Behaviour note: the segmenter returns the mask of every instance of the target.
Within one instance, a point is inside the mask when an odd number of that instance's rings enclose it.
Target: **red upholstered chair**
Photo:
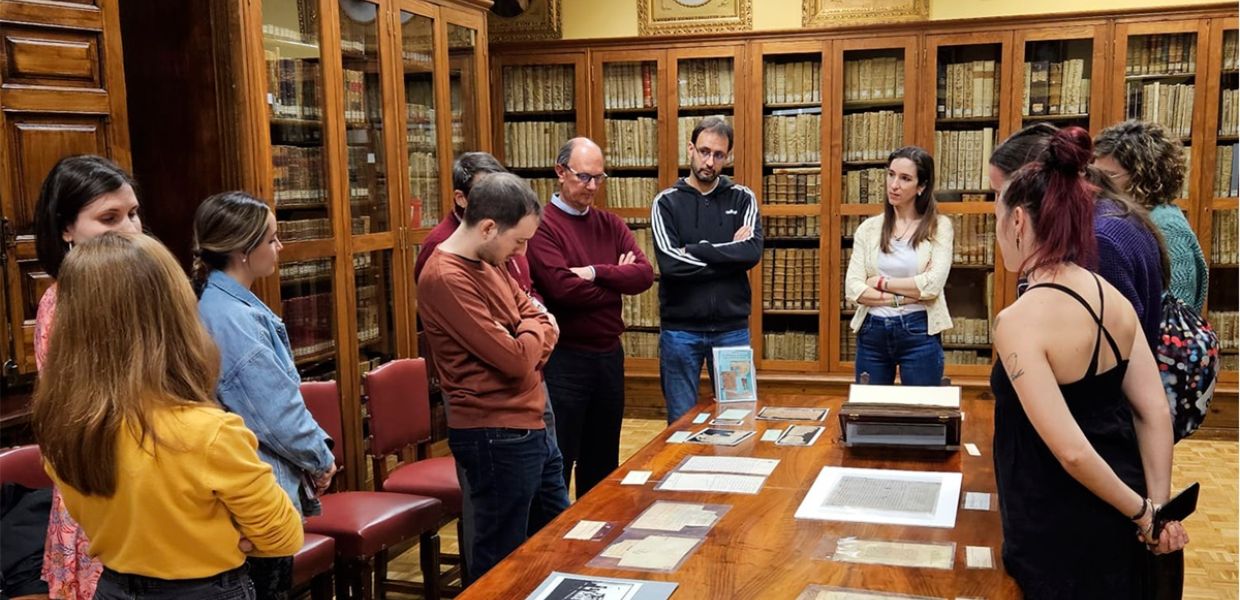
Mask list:
[[[337,599],[359,598],[363,600],[385,597],[386,575],[390,548],[418,536],[421,553],[421,567],[427,583],[425,598],[435,600],[440,597],[437,577],[426,575],[439,573],[438,557],[439,545],[438,527],[441,521],[442,505],[437,499],[405,494],[383,492],[347,491],[321,495],[323,514],[306,519],[306,532],[328,536],[334,539],[337,559],[336,574]],[[300,388],[307,407],[318,423],[334,440],[343,440],[343,430],[336,382],[304,382]],[[333,450],[338,467],[343,461],[342,444],[337,443]]]
[[[305,588],[309,588],[311,600],[331,600],[333,595],[332,573],[335,562],[335,542],[333,538],[306,532],[303,547],[293,556],[293,597],[297,597]]]
[[[31,489],[49,488],[53,486],[53,482],[44,470],[39,447],[34,444],[10,448],[0,451],[0,483],[16,483]]]
[[[455,461],[452,456],[430,457],[431,425],[427,363],[423,358],[393,360],[367,373],[363,379],[363,389],[369,413],[370,449],[376,487],[386,491],[438,498],[443,504],[443,525],[457,518],[458,541],[464,538],[460,520],[462,509],[462,491],[458,479]],[[463,578],[464,560],[458,555],[441,555],[440,561],[454,566],[440,578],[446,594],[458,592],[456,579]],[[388,456],[395,456],[399,464],[389,472]]]

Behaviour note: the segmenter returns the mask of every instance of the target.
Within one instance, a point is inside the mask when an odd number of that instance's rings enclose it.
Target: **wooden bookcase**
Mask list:
[[[1235,69],[1223,70],[1223,32],[1237,30],[1233,6],[1220,5],[1190,8],[921,23],[806,31],[502,44],[493,51],[504,56],[502,66],[493,64],[493,82],[500,68],[571,60],[591,65],[578,89],[590,89],[589,115],[577,113],[578,131],[606,145],[608,121],[624,112],[603,107],[608,66],[632,61],[652,63],[662,75],[655,106],[640,109],[662,120],[658,174],[660,188],[683,176],[679,117],[724,113],[733,115],[737,138],[732,175],[759,195],[768,244],[763,263],[752,271],[753,309],[750,326],[759,369],[775,380],[801,386],[851,379],[850,312],[841,295],[851,230],[864,218],[881,212],[882,191],[873,204],[849,197],[849,174],[882,167],[888,150],[910,143],[935,151],[940,210],[955,220],[957,255],[945,294],[958,330],[946,334],[947,374],[962,382],[983,383],[992,363],[988,327],[995,313],[1015,299],[1015,276],[1005,272],[994,237],[994,196],[986,176],[988,150],[1024,125],[1039,121],[1085,126],[1093,133],[1124,119],[1128,81],[1198,82],[1185,142],[1193,155],[1189,190],[1180,202],[1210,254],[1214,223],[1236,213],[1237,198],[1212,195],[1221,146],[1236,143],[1236,131],[1218,133],[1223,90],[1236,88]],[[1166,77],[1125,75],[1129,39],[1168,34],[1189,34],[1200,48],[1193,72]],[[734,65],[734,102],[688,109],[682,74],[695,68],[686,61],[730,57]],[[774,117],[795,117],[797,113],[818,115],[816,149],[806,160],[789,160],[767,142]],[[811,290],[796,290],[795,309],[771,304],[780,281],[769,263],[781,259],[770,250],[807,250],[817,279]],[[858,118],[884,111],[898,112],[904,120],[898,134],[873,157],[851,155],[846,135]],[[866,77],[853,61],[903,59],[904,96],[861,99],[844,93]],[[1214,265],[1209,310],[1237,311],[1235,265]],[[817,64],[818,96],[790,98],[778,89],[780,70],[801,82],[806,75],[794,63]],[[798,197],[782,198],[765,183],[772,175],[807,176],[820,176],[816,199],[807,181]],[[775,351],[773,336],[787,332],[817,337],[813,350],[790,357]],[[604,204],[639,227],[648,216],[649,200],[625,198],[623,206],[610,199]],[[640,377],[657,374],[657,359],[630,355],[627,373]],[[1059,104],[1026,111],[1026,88]],[[495,146],[500,145],[506,115],[495,102]],[[632,176],[631,170],[608,163],[613,182]],[[1032,77],[1045,63],[1046,84],[1025,81],[1026,62]],[[1237,381],[1234,363],[1222,379],[1224,389],[1233,390]],[[646,320],[629,334],[653,335],[658,330]],[[679,166],[669,174],[671,159]]]

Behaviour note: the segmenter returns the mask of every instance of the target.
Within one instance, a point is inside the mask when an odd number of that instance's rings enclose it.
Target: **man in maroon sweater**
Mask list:
[[[619,339],[625,327],[621,317],[622,295],[636,295],[650,288],[654,279],[652,266],[636,244],[632,233],[619,217],[593,207],[595,193],[606,178],[602,150],[588,138],[574,138],[561,147],[555,166],[561,191],[552,196],[539,229],[529,244],[529,261],[535,285],[562,327],[560,341],[543,370],[556,416],[556,438],[564,458],[566,486],[576,464],[576,494],[579,499],[618,466],[619,440],[624,407],[624,353]]]
[[[475,526],[468,565],[470,579],[478,578],[528,538],[538,511],[551,519],[569,505],[559,450],[547,433],[543,418],[546,395],[538,371],[549,356],[560,333],[554,318],[531,301],[502,266],[522,250],[538,228],[540,206],[528,184],[513,174],[499,173],[482,176],[474,187],[462,224],[427,259],[420,279],[419,306],[428,341],[437,364],[448,409],[448,442],[454,457],[465,473]]]

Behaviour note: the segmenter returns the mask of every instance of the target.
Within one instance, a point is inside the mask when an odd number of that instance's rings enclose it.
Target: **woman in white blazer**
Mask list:
[[[855,232],[853,252],[845,280],[846,296],[859,305],[850,326],[857,334],[856,381],[861,382],[863,372],[871,384],[888,385],[894,383],[897,367],[903,385],[939,385],[943,376],[944,354],[939,333],[953,326],[943,295],[953,256],[953,227],[950,219],[938,213],[934,193],[934,162],[928,152],[916,146],[906,146],[889,154],[886,181],[887,200],[883,214],[865,220]]]

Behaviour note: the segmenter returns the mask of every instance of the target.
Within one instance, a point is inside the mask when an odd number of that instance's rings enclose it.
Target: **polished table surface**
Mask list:
[[[680,584],[672,599],[795,598],[809,584],[944,598],[1012,598],[1021,595],[1001,565],[1001,528],[992,462],[993,401],[963,399],[962,443],[976,444],[982,456],[971,456],[962,448],[957,452],[846,448],[839,440],[838,410],[843,397],[782,395],[762,397],[758,403],[716,405],[704,402],[660,434],[590,492],[459,596],[462,600],[525,598],[553,571],[633,579],[673,581]],[[959,509],[953,529],[794,519],[795,512],[824,466],[962,472],[961,500],[965,491],[991,493],[991,511]],[[622,532],[625,526],[656,500],[731,505],[731,509],[712,527],[704,542],[674,571],[668,573],[587,567],[588,563]],[[691,455],[776,458],[781,461],[757,495],[655,491],[655,484]],[[954,569],[948,570],[840,563],[820,558],[826,541],[850,536],[874,540],[956,543]],[[766,406],[827,406],[826,429],[812,447],[786,447],[759,440],[764,429],[788,427],[790,422],[755,420],[757,409]],[[751,409],[742,428],[756,433],[735,447],[666,443],[673,431],[702,429],[690,421],[700,412],[718,413],[727,408]],[[561,538],[580,520],[608,521],[614,527],[600,542],[566,540]],[[991,547],[994,569],[966,569],[965,546]],[[629,470],[652,470],[650,480],[642,486],[619,485]]]

